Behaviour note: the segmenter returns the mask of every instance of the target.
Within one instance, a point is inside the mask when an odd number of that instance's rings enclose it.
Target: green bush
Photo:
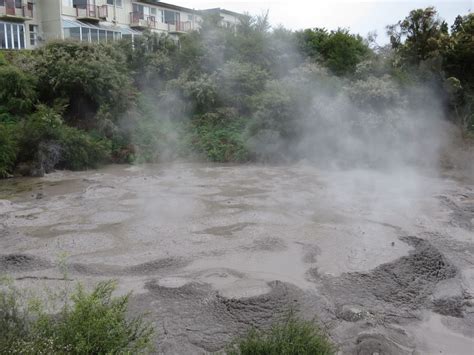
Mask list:
[[[300,320],[291,315],[285,322],[276,324],[267,332],[263,332],[253,329],[244,337],[236,341],[226,353],[230,355],[331,355],[336,353],[336,349],[331,343],[325,334],[312,322]]]
[[[0,114],[5,113],[13,115],[22,115],[30,112],[36,99],[37,95],[35,84],[35,78],[29,74],[12,65],[0,64]]]
[[[194,120],[191,125],[191,133],[188,138],[188,144],[190,145],[191,151],[203,153],[206,158],[210,161],[217,162],[244,162],[249,160],[249,152],[246,147],[243,136],[246,120],[236,116],[234,112],[227,110],[221,110],[216,113],[209,113],[201,116]]]
[[[39,106],[37,112],[24,121],[21,126],[19,142],[19,160],[25,162],[36,162],[42,165],[47,161],[46,173],[56,167],[74,170],[78,170],[97,167],[97,165],[110,159],[111,149],[110,141],[104,138],[95,137],[88,133],[79,129],[65,125],[62,120],[60,114],[53,109],[46,106]]]
[[[73,170],[83,170],[89,168],[96,168],[102,163],[109,161],[111,157],[111,142],[104,138],[99,138],[80,130],[71,127],[63,126],[59,143],[62,150],[58,167]]]
[[[14,167],[17,155],[18,149],[16,140],[14,136],[13,126],[0,123],[0,178],[4,178],[9,176],[11,174]]]
[[[124,53],[109,45],[95,45],[76,42],[59,41],[50,43],[38,50],[35,57],[35,73],[38,78],[38,83],[40,98],[47,103],[53,103],[60,99],[68,105],[65,112],[66,120],[69,124],[82,128],[93,129],[97,127],[97,123],[94,119],[95,115],[102,106],[107,107],[114,119],[118,119],[130,106],[135,93]]]
[[[111,297],[116,285],[113,281],[99,283],[92,292],[86,292],[80,285],[56,316],[46,313],[41,302],[37,301],[24,304],[20,302],[23,294],[12,286],[0,290],[0,353],[19,354],[101,354],[138,353],[152,350],[153,327],[141,316],[130,319],[126,318],[129,296]]]

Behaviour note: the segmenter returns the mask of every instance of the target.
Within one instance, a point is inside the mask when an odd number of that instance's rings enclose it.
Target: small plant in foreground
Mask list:
[[[228,355],[330,355],[335,354],[336,350],[326,335],[313,322],[297,319],[291,314],[284,322],[273,325],[269,331],[264,332],[253,329],[244,337],[236,340],[232,347],[227,352]]]
[[[34,306],[21,304],[18,297],[19,291],[12,286],[0,290],[0,353],[19,354],[91,354],[146,353],[152,351],[153,327],[140,316],[132,319],[127,319],[126,314],[129,300],[129,296],[111,297],[115,287],[115,281],[100,282],[92,292],[86,292],[80,284],[76,290],[66,301],[59,314],[52,315],[44,311],[44,304],[38,301]]]

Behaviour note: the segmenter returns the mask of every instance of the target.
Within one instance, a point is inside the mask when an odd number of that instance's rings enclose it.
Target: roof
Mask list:
[[[69,28],[84,27],[88,28],[106,30],[110,31],[121,32],[122,34],[126,34],[141,35],[142,33],[138,31],[132,29],[127,26],[108,26],[103,24],[97,25],[90,23],[88,23],[73,19],[62,16],[62,24],[63,28]]]
[[[133,1],[137,2],[154,5],[161,7],[179,11],[194,13],[199,13],[200,11],[193,9],[180,6],[172,4],[162,2],[158,0],[135,0]]]

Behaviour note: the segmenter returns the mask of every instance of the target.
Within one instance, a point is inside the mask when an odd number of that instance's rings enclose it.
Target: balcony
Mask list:
[[[108,5],[98,6],[91,4],[87,4],[85,5],[75,6],[76,16],[78,20],[93,22],[98,22],[107,18],[108,14]]]
[[[33,7],[24,5],[20,7],[16,7],[14,2],[5,1],[5,6],[0,6],[0,20],[5,20],[17,22],[23,22],[33,18]]]
[[[130,15],[130,26],[131,28],[135,28],[141,30],[148,29],[146,28],[155,29],[156,27],[156,20],[155,16],[149,16],[139,12],[131,12]]]
[[[186,33],[190,32],[194,30],[193,25],[194,24],[190,21],[187,21],[183,22],[179,21],[181,22],[177,22],[173,25],[174,24],[168,24],[168,30],[170,33],[174,33],[178,34],[182,33]]]

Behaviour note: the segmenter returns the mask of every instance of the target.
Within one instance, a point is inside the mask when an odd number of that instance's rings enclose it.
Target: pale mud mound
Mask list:
[[[9,273],[31,271],[41,270],[50,268],[52,265],[49,261],[35,256],[24,254],[8,254],[6,255],[0,255],[0,273]]]
[[[242,335],[252,327],[267,329],[272,322],[286,316],[290,310],[298,308],[297,296],[300,291],[289,284],[276,281],[269,283],[270,290],[268,293],[253,297],[234,299],[223,297],[208,284],[190,283],[177,287],[164,287],[155,282],[151,282],[147,284],[148,293],[133,298],[132,309],[146,310],[151,313],[150,318],[156,320],[156,326],[160,348],[165,353],[198,353],[218,351],[222,349],[238,335]]]
[[[383,264],[368,273],[361,273],[357,272],[344,274],[339,277],[321,277],[321,282],[328,288],[324,291],[335,301],[335,305],[340,307],[347,304],[357,304],[363,306],[363,311],[368,311],[382,315],[401,316],[423,308],[431,308],[429,298],[438,282],[455,277],[457,273],[456,268],[435,248],[427,241],[414,237],[404,237],[399,238],[414,247],[410,254],[391,263]],[[313,269],[310,273],[314,276],[319,277]]]

